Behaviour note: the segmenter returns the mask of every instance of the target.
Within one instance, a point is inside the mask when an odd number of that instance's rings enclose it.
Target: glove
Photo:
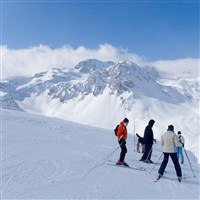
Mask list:
[[[182,142],[182,146],[184,149],[184,144]]]

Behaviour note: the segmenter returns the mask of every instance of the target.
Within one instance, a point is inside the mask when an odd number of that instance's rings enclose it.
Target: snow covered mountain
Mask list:
[[[2,92],[1,99],[3,102],[4,108],[8,108],[18,110],[20,109],[32,113],[56,117],[93,126],[112,129],[125,117],[130,118],[130,123],[129,128],[130,132],[139,132],[142,136],[145,126],[151,118],[155,119],[155,137],[160,140],[160,135],[164,132],[169,124],[175,125],[175,131],[181,130],[186,140],[186,148],[190,149],[198,158],[199,146],[198,140],[199,138],[199,115],[198,111],[199,107],[199,82],[197,79],[187,78],[170,79],[162,76],[153,68],[147,67],[141,67],[132,62],[126,61],[115,63],[111,61],[103,62],[94,59],[90,59],[81,62],[73,68],[69,69],[65,69],[55,68],[46,72],[42,72],[37,74],[32,77],[21,77],[11,78],[1,83],[0,88]],[[10,101],[4,101],[5,98]]]
[[[22,101],[33,94],[39,95],[48,89],[48,95],[54,98],[58,98],[62,102],[66,102],[79,96],[83,98],[87,95],[91,93],[95,96],[102,94],[106,88],[109,88],[111,94],[115,93],[119,95],[123,94],[124,92],[133,93],[135,98],[137,98],[145,96],[154,98],[169,102],[176,103],[185,102],[191,100],[196,100],[199,98],[189,92],[191,89],[184,89],[187,90],[183,93],[177,90],[177,87],[167,86],[159,82],[160,77],[158,73],[155,69],[147,67],[146,68],[142,68],[132,62],[124,61],[116,64],[112,62],[103,62],[93,59],[89,59],[81,62],[72,69],[71,70],[55,68],[51,70],[37,74],[33,77],[21,79],[19,78],[13,78],[7,82],[1,84],[1,90],[8,93],[13,99]],[[198,85],[196,81],[195,84],[196,84],[194,94],[198,93]],[[187,85],[188,81],[185,81],[185,85]]]
[[[133,137],[129,136],[127,142],[128,153],[126,159],[130,166],[139,167],[143,167],[147,171],[142,171],[119,167],[108,165],[103,159],[115,149],[118,145],[115,139],[113,131],[109,130],[91,127],[63,120],[20,112],[15,111],[3,110],[2,115],[3,124],[2,131],[2,161],[1,170],[2,174],[1,187],[2,191],[1,195],[2,199],[199,199],[199,166],[194,156],[191,152],[187,152],[190,158],[196,177],[194,178],[187,161],[182,165],[183,179],[181,183],[178,183],[173,165],[170,159],[166,171],[165,177],[156,183],[154,181],[157,176],[159,165],[156,165],[151,174],[149,172],[154,166],[138,161],[142,155],[133,151]],[[152,160],[156,162],[162,153],[161,147],[160,143],[155,144],[152,156]],[[109,159],[116,162],[120,153],[118,149]]]

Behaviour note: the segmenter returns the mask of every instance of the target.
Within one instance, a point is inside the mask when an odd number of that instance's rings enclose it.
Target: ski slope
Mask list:
[[[170,76],[151,67],[140,67],[135,63],[128,61],[122,61],[117,63],[111,62],[104,62],[94,59],[86,59],[70,69],[66,68],[54,68],[47,71],[36,74],[30,77],[11,77],[0,83],[1,96],[0,101],[4,109],[9,109],[28,112],[34,114],[40,114],[45,116],[54,117],[87,125],[109,129],[113,129],[120,120],[126,117],[130,120],[129,133],[137,132],[142,135],[146,124],[151,118],[155,120],[154,133],[155,138],[159,140],[169,124],[173,124],[175,128],[175,132],[181,131],[186,141],[185,146],[188,150],[192,151],[198,159],[200,164],[199,143],[199,97],[199,79],[188,72],[184,72],[176,74]]]
[[[103,159],[118,146],[113,132],[109,130],[105,129],[91,127],[59,119],[29,114],[23,112],[2,110],[2,120],[3,124],[2,131],[2,199],[199,199],[199,164],[192,153],[188,152],[194,170],[197,177],[193,178],[191,170],[185,157],[185,165],[182,165],[183,176],[186,177],[181,183],[177,183],[175,172],[170,161],[166,170],[168,179],[162,179],[158,182],[154,183],[159,165],[157,165],[151,174],[149,172],[153,165],[142,163],[138,161],[142,154],[134,152],[133,145],[134,141],[133,136],[129,136],[127,142],[128,152],[126,160],[131,166],[142,166],[146,168],[145,172],[103,164]],[[156,162],[162,151],[159,142],[154,147],[152,160]],[[119,154],[119,149],[110,159],[117,162]]]
[[[146,124],[151,118],[155,120],[154,133],[155,138],[159,140],[169,124],[173,124],[175,128],[175,132],[181,131],[186,141],[185,146],[188,150],[192,151],[198,159],[200,164],[199,143],[199,102],[200,96],[198,75],[190,74],[187,70],[169,75],[154,68],[150,67],[142,67],[130,61],[122,61],[117,63],[111,62],[104,62],[94,59],[87,59],[68,69],[69,68],[53,68],[45,72],[42,72],[30,77],[10,77],[0,83],[0,88],[1,96],[0,101],[4,109],[9,109],[28,112],[34,114],[40,114],[45,116],[54,117],[87,125],[109,129],[113,129],[120,120],[126,117],[130,120],[129,133],[137,132],[142,135]]]

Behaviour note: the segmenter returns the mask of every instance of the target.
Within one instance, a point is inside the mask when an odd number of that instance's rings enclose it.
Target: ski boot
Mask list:
[[[123,163],[119,161],[117,161],[116,165],[123,165]]]
[[[178,182],[181,182],[182,178],[183,177],[178,177]]]
[[[153,164],[153,161],[149,160],[144,160],[145,163],[149,164]]]
[[[129,167],[129,165],[125,162],[123,160],[122,165],[123,165],[127,167]]]
[[[158,181],[163,175],[161,174],[159,174],[156,180]]]

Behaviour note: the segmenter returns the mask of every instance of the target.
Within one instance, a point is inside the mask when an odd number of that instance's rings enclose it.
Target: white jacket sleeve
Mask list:
[[[176,146],[179,146],[180,144],[179,139],[177,135],[174,135],[174,141]]]
[[[182,135],[180,139],[182,144],[185,144],[185,140],[183,136]]]

